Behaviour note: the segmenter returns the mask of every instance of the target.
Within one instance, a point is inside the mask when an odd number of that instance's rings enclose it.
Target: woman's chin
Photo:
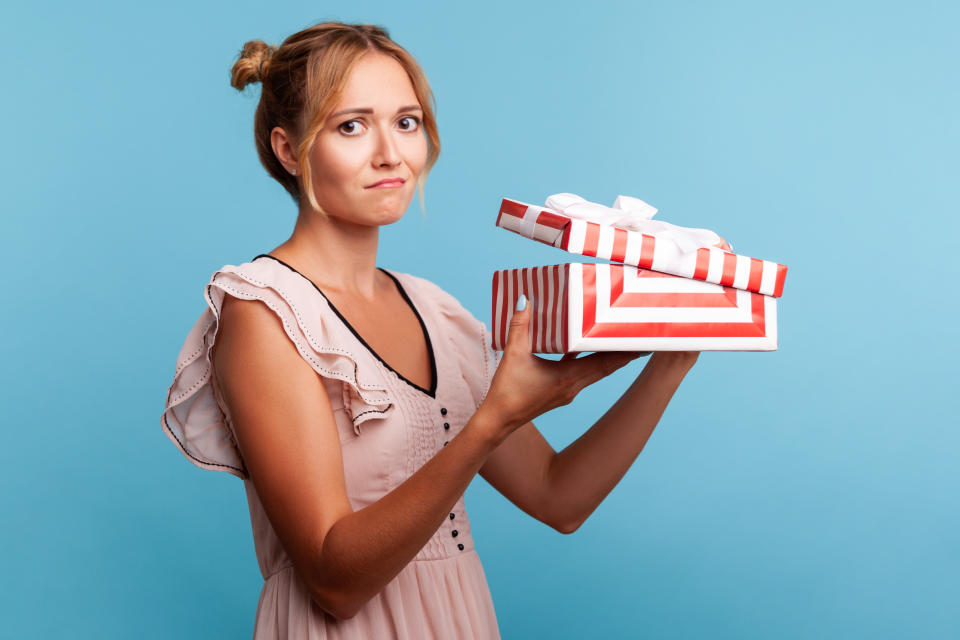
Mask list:
[[[412,200],[413,193],[406,194],[395,192],[391,194],[377,194],[377,197],[354,200],[348,204],[344,202],[341,206],[332,210],[326,209],[330,215],[344,222],[356,224],[363,226],[384,226],[392,224],[400,220],[404,215]]]
[[[384,226],[392,224],[401,220],[405,212],[405,208],[402,210],[392,210],[388,212],[384,212],[379,217],[380,221],[376,223],[380,226]]]
[[[367,226],[386,226],[394,223],[400,220],[403,216],[405,212],[405,206],[402,210],[399,206],[392,206],[390,207],[377,207],[367,213],[360,218],[354,220],[356,223]]]
[[[375,212],[374,217],[379,221],[375,224],[384,225],[391,224],[398,221],[402,218],[410,204],[412,198],[390,198],[389,200],[376,203],[371,209]]]

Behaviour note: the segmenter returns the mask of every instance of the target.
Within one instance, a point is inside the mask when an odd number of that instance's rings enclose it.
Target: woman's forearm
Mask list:
[[[370,599],[378,593],[412,560],[439,528],[491,453],[502,441],[499,431],[485,413],[479,412],[467,422],[461,432],[409,478],[379,500],[338,520],[325,535],[316,569],[317,583],[314,588],[319,603],[335,603],[331,608],[346,617],[352,616]]]
[[[696,354],[678,354],[658,353],[653,356],[639,376],[618,401],[582,436],[554,456],[548,474],[548,491],[555,516],[561,522],[567,523],[567,530],[573,531],[591,514],[622,478],[640,453],[654,430],[674,393],[696,358]]]

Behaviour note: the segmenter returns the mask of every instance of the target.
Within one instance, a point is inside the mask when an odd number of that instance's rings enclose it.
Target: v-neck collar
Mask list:
[[[415,314],[423,332],[430,360],[431,376],[431,385],[429,389],[424,388],[405,377],[386,362],[362,337],[320,288],[313,281],[285,262],[269,254],[258,254],[250,262],[262,257],[267,257],[281,264],[306,280],[320,293],[337,316],[365,348],[386,367],[406,383],[431,397],[435,399],[438,380],[436,361],[431,339],[425,323],[418,310],[409,297],[399,281],[394,275],[385,269],[377,267],[394,281],[402,297]]]

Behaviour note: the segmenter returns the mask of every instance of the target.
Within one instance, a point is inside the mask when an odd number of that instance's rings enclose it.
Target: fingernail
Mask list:
[[[517,301],[516,307],[516,311],[522,311],[526,308],[527,304],[527,300],[525,294],[520,294],[520,295]]]

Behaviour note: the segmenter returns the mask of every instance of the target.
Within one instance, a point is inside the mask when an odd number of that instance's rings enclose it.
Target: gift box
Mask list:
[[[785,265],[737,254],[714,247],[685,248],[672,239],[669,232],[658,236],[577,218],[558,210],[504,198],[501,203],[496,224],[503,228],[575,254],[599,258],[673,275],[776,297],[782,296],[787,269]],[[674,230],[697,231],[680,228],[674,226]],[[648,206],[640,200],[628,199]]]
[[[532,352],[557,353],[591,351],[754,350],[768,351],[777,349],[776,300],[772,297],[737,288],[657,272],[630,265],[566,263],[557,265],[496,271],[493,277],[493,347],[499,351],[504,349],[511,318],[519,295],[524,294],[531,303],[530,344]]]

